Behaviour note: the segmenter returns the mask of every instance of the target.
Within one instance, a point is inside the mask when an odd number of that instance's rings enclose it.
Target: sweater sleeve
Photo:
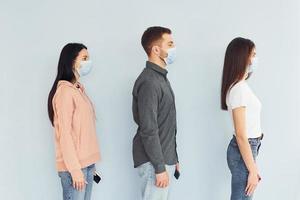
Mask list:
[[[83,172],[81,170],[81,166],[77,154],[72,135],[72,121],[74,109],[74,104],[71,91],[69,91],[69,88],[61,88],[55,100],[56,112],[58,121],[59,133],[59,141],[61,148],[63,158],[66,166],[68,170],[71,174],[73,180],[76,180],[84,178]]]
[[[165,164],[163,155],[159,136],[158,132],[159,132],[157,119],[158,99],[159,99],[157,90],[154,83],[149,81],[142,84],[139,89],[138,96],[138,112],[140,124],[139,124],[141,139],[146,153],[151,163],[154,167],[156,173],[161,173],[165,171]]]

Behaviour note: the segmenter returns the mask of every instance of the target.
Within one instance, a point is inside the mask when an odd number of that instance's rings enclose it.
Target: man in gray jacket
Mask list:
[[[176,138],[177,127],[176,122],[176,118],[175,97],[169,81],[167,77],[167,72],[166,67],[174,62],[176,50],[170,29],[163,27],[150,27],[144,33],[141,40],[142,45],[148,57],[145,68],[136,80],[133,90],[133,99],[132,108],[134,120],[138,126],[137,132],[133,140],[133,153],[134,167],[138,169],[142,182],[142,192],[143,200],[167,200],[169,195],[169,186],[174,174],[178,179],[179,173],[179,167],[177,151]]]

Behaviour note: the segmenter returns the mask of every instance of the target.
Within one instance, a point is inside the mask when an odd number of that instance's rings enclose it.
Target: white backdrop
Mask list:
[[[178,60],[169,69],[169,76],[176,95],[178,115],[178,147],[182,170],[182,177],[173,185],[171,200],[189,199],[220,200],[229,199],[230,189],[230,175],[226,162],[226,149],[231,136],[230,121],[227,113],[220,110],[219,95],[222,67],[226,46],[235,37],[240,36],[250,38],[256,43],[259,60],[259,67],[249,83],[263,103],[262,121],[265,137],[258,161],[263,180],[256,193],[256,200],[300,200],[300,147],[299,143],[300,135],[300,80],[299,58],[300,50],[300,4],[298,0],[248,1],[233,0],[221,1],[214,0],[208,1],[191,0],[187,1],[143,1],[139,0],[121,1],[112,0],[66,1],[50,0],[46,1],[30,0],[26,1],[0,0],[1,39],[0,90],[0,155],[1,159],[0,172],[0,198],[8,200],[47,200],[60,199],[62,191],[55,167],[53,134],[47,115],[47,96],[55,77],[60,50],[67,42],[81,42],[87,45],[95,67],[90,75],[83,80],[87,90],[96,107],[98,136],[103,160],[96,165],[102,175],[103,181],[94,187],[93,199],[114,200],[132,200],[139,199],[139,189],[137,173],[133,168],[131,152],[131,142],[136,129],[131,112],[131,92],[134,81],[145,65],[146,56],[140,44],[141,35],[148,26],[159,25],[168,27],[173,30],[178,52]]]

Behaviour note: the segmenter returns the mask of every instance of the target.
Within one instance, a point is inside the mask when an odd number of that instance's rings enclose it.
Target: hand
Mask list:
[[[259,177],[261,177],[257,174],[259,173],[254,173],[250,172],[248,176],[248,180],[247,185],[245,191],[245,192],[247,196],[251,196],[254,192],[257,186],[259,181]]]
[[[97,172],[97,170],[95,166],[93,173],[94,176]]]
[[[258,173],[258,182],[260,182],[262,178],[261,177]]]
[[[179,173],[180,171],[180,167],[179,163],[176,163],[176,169]]]
[[[86,180],[83,178],[79,178],[81,179],[74,179],[73,182],[73,186],[76,190],[81,191],[83,191],[86,185],[87,184],[88,184]]]
[[[161,188],[165,188],[166,187],[169,185],[169,177],[167,171],[157,174],[156,175],[156,186]]]

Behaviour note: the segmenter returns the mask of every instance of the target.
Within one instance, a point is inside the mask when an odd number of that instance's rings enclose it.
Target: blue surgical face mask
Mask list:
[[[166,64],[166,65],[170,65],[170,64],[174,63],[174,62],[176,58],[176,48],[174,47],[169,49],[168,49],[167,53],[167,57],[165,58],[163,58]]]
[[[90,60],[86,60],[88,61],[81,61],[80,64],[80,68],[78,70],[78,74],[81,76],[79,77],[84,76],[88,74],[89,74],[92,69],[92,61]]]
[[[253,71],[255,71],[257,67],[258,63],[258,58],[257,57],[253,57],[251,63],[248,67],[248,73],[253,73]]]

